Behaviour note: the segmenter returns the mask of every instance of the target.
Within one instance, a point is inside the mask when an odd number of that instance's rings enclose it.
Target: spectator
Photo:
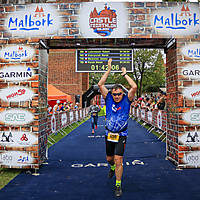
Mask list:
[[[53,108],[53,112],[54,114],[59,112],[59,108],[60,102],[61,101],[57,100],[56,103]]]
[[[74,107],[74,108],[76,111],[79,107],[79,103],[77,102]]]

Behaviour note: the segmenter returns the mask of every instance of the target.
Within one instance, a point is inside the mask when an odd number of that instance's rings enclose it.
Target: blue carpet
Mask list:
[[[48,165],[43,165],[39,171],[40,176],[35,177],[30,174],[22,173],[19,175],[0,191],[0,199],[11,200],[27,200],[31,199],[36,200],[107,200],[117,199],[114,196],[114,187],[115,179],[107,179],[108,167],[105,159],[104,130],[104,120],[101,116],[99,119],[99,126],[93,138],[91,134],[91,130],[90,121],[87,121],[64,138],[55,145],[50,148],[49,155]],[[146,132],[146,130],[134,121],[130,120],[129,125],[129,134],[124,159],[124,171],[122,183],[123,195],[120,199],[131,200],[186,200],[191,199],[196,200],[200,199],[199,185],[200,169],[190,169],[177,171],[174,165],[170,162],[165,160],[165,144],[158,141],[155,136]]]

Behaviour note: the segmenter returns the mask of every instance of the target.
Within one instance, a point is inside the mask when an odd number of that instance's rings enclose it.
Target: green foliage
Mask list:
[[[150,68],[148,69],[144,75],[143,86],[143,92],[155,92],[159,91],[160,86],[161,87],[165,87],[165,79],[166,75],[165,71],[165,67],[161,52],[158,52],[158,55],[154,65]]]

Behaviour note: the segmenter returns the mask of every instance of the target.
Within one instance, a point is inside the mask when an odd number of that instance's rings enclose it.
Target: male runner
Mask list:
[[[95,133],[94,128],[97,129],[98,117],[98,112],[100,112],[100,109],[96,102],[96,101],[93,100],[92,105],[90,107],[89,112],[91,115],[91,119],[92,133],[93,135]]]
[[[128,132],[127,130],[129,114],[130,106],[134,97],[136,90],[137,90],[137,86],[133,80],[126,74],[126,68],[122,67],[122,74],[128,82],[130,86],[130,90],[128,91],[128,95],[125,95],[123,89],[120,85],[115,85],[109,93],[108,89],[104,85],[106,81],[111,70],[111,65],[112,59],[108,59],[108,69],[102,77],[98,84],[101,93],[105,100],[106,104],[106,134],[105,138],[106,146],[106,159],[110,165],[109,178],[112,178],[115,173],[116,179],[116,183],[115,194],[118,198],[122,195],[121,182],[123,171],[123,156],[125,148],[126,140]]]

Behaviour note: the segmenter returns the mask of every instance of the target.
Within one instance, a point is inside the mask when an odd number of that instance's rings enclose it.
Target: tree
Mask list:
[[[134,78],[138,88],[137,93],[137,97],[139,97],[142,95],[143,87],[143,80],[145,76],[146,73],[154,66],[157,59],[157,58],[159,51],[155,49],[136,49],[134,50],[133,63],[133,78]]]
[[[143,85],[143,91],[146,92],[155,92],[159,91],[160,86],[161,87],[165,87],[165,79],[166,75],[165,70],[166,70],[164,62],[162,55],[163,54],[159,51],[155,64],[155,65],[148,69],[144,76]]]

